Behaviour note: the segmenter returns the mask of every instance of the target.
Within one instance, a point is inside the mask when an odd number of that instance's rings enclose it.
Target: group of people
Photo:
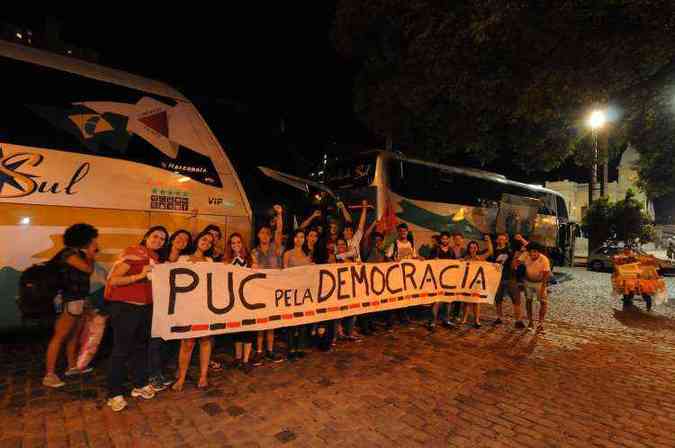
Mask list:
[[[312,264],[362,262],[372,263],[419,258],[412,236],[405,223],[398,224],[396,240],[385,246],[385,236],[376,230],[377,220],[365,229],[369,205],[363,200],[358,223],[354,223],[348,208],[338,202],[341,218],[329,221],[325,231],[321,212],[316,211],[290,233],[284,234],[284,211],[280,205],[274,206],[274,218],[257,229],[255,246],[251,251],[240,233],[231,233],[221,245],[222,233],[216,225],[209,225],[198,234],[181,228],[170,234],[164,226],[151,226],[138,244],[124,250],[111,268],[105,287],[106,310],[112,331],[112,350],[108,373],[109,406],[116,412],[126,408],[124,383],[129,369],[132,385],[131,396],[149,399],[170,386],[176,392],[183,390],[195,345],[199,345],[199,369],[198,388],[208,388],[208,372],[223,370],[223,364],[210,358],[221,338],[208,337],[181,339],[177,352],[170,356],[172,344],[150,336],[153,303],[151,283],[153,265],[160,263],[191,262],[219,262],[244,267],[267,269],[282,269]],[[394,320],[407,326],[413,314],[423,317],[429,330],[434,331],[437,321],[448,327],[467,323],[472,313],[474,327],[480,328],[480,305],[473,303],[439,303],[418,309],[405,308],[373,314],[366,314],[308,325],[293,326],[285,329],[235,333],[231,335],[234,348],[234,367],[247,371],[263,364],[295,360],[306,355],[303,349],[312,344],[322,350],[330,350],[339,341],[358,341],[377,330],[376,320],[382,321],[386,331],[393,331]],[[503,265],[501,284],[495,298],[498,318],[493,323],[498,326],[504,322],[503,301],[508,296],[513,303],[516,328],[525,328],[521,315],[521,295],[525,294],[528,326],[534,332],[533,303],[536,299],[540,304],[538,331],[542,331],[547,308],[546,284],[551,272],[550,263],[540,247],[516,235],[512,246],[506,233],[498,235],[494,244],[489,236],[485,236],[483,249],[476,240],[466,243],[462,234],[444,232],[437,236],[429,258],[489,261]],[[64,302],[63,310],[55,324],[54,333],[47,350],[44,386],[60,387],[65,384],[55,371],[60,351],[66,345],[67,377],[87,373],[92,368],[77,369],[77,338],[82,326],[90,279],[98,251],[97,230],[89,224],[74,224],[63,235],[64,248],[57,256],[67,280],[61,295]],[[287,349],[284,355],[275,350],[275,336],[286,334]],[[164,375],[170,358],[177,359],[176,375]]]

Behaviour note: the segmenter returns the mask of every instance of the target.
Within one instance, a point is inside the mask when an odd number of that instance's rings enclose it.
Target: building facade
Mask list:
[[[652,203],[647,198],[645,194],[639,188],[637,184],[638,179],[637,164],[639,160],[639,153],[630,145],[622,154],[618,170],[618,180],[607,184],[607,194],[612,202],[618,201],[625,198],[626,193],[630,188],[635,194],[635,198],[643,204],[647,212],[654,218],[654,212]],[[546,182],[546,187],[558,192],[564,196],[568,209],[571,220],[580,223],[588,206],[588,183],[579,183],[566,180],[560,181]]]

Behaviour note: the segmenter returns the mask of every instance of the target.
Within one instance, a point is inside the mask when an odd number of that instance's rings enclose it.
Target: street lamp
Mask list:
[[[607,121],[605,111],[599,110],[594,110],[591,114],[588,120],[588,124],[591,128],[593,141],[593,161],[591,169],[591,178],[589,186],[589,199],[588,203],[590,207],[594,199],[597,182],[598,172],[598,162],[599,158],[598,149],[598,129],[602,127]]]

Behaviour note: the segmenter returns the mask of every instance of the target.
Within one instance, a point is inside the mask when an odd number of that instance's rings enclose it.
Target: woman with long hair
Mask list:
[[[94,261],[98,248],[97,238],[99,233],[93,226],[86,224],[76,224],[67,228],[63,236],[64,248],[53,259],[60,264],[64,279],[64,288],[61,293],[64,304],[63,309],[54,326],[54,333],[49,343],[46,355],[46,372],[43,382],[44,386],[56,388],[66,385],[55,373],[55,368],[58,357],[65,341],[68,367],[65,373],[67,377],[92,371],[91,367],[80,371],[76,366],[78,342],[78,336],[82,328],[83,321],[82,317],[84,309],[85,300],[89,293],[90,283],[90,277],[94,269]]]
[[[171,385],[175,380],[164,375],[164,371],[167,355],[166,351],[173,347],[173,345],[169,346],[162,338],[157,337],[150,339],[149,346],[149,380],[155,391],[160,391]],[[192,236],[188,230],[180,229],[171,234],[167,244],[159,254],[161,262],[174,263],[178,261],[179,257],[186,254],[190,249],[192,242]],[[172,354],[176,351],[172,349]]]
[[[109,399],[107,403],[115,412],[123,410],[127,405],[123,395],[128,362],[131,368],[133,388],[130,396],[148,399],[154,398],[156,392],[148,380],[147,366],[148,362],[148,347],[152,318],[152,305],[153,301],[151,282],[148,275],[155,264],[159,262],[159,253],[163,248],[168,237],[168,231],[163,226],[154,226],[148,230],[139,244],[128,248],[123,251],[121,258],[113,267],[108,280],[106,298],[109,302],[110,321],[113,331],[113,347],[108,375]]]
[[[293,248],[286,250],[283,256],[283,267],[288,268],[308,265],[313,263],[310,250],[307,243],[304,230],[300,229],[296,229],[293,235]],[[305,353],[301,349],[307,328],[306,324],[287,327],[288,339],[288,360],[293,361],[296,359],[304,357]]]
[[[313,227],[306,233],[306,244],[308,251],[313,263],[318,263],[318,253],[319,249],[320,233],[318,229]]]
[[[200,375],[197,388],[204,389],[208,387],[208,373],[213,341],[211,336],[204,336],[206,337],[181,339],[179,354],[179,365],[177,379],[172,388],[175,391],[181,392],[185,382],[195,343],[198,339],[200,346]],[[213,262],[211,257],[213,249],[214,239],[210,232],[205,230],[196,237],[193,249],[191,255],[184,255],[179,257],[178,261],[185,262]]]
[[[172,233],[165,248],[160,255],[160,260],[163,262],[177,262],[180,256],[187,255],[191,249],[192,241],[192,235],[188,230],[180,229]]]
[[[478,242],[474,241],[470,241],[467,246],[466,252],[465,261],[485,261],[488,257],[492,255],[492,246],[488,236],[486,236],[486,240],[488,243],[488,249],[486,253],[481,254]],[[474,316],[474,328],[479,328],[483,325],[480,324],[480,303],[464,303],[464,308],[463,313],[462,324],[466,324],[468,319],[469,312],[471,311]]]
[[[251,267],[251,256],[242,236],[238,233],[232,233],[229,237],[225,248],[224,259],[225,264],[243,267]],[[252,352],[253,341],[256,333],[249,331],[234,333],[233,338],[234,338],[235,358],[234,367],[239,368],[248,374],[252,368],[250,364],[250,356]]]

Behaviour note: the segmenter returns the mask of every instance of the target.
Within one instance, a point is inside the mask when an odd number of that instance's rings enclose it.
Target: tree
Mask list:
[[[584,233],[588,236],[588,245],[589,253],[599,247],[612,238],[612,225],[614,217],[613,208],[607,197],[603,197],[593,202],[584,215],[582,223],[584,229]]]
[[[619,242],[630,245],[636,242],[642,244],[652,241],[654,237],[654,230],[649,217],[643,209],[643,205],[634,198],[633,190],[628,190],[624,199],[612,204],[607,197],[601,198],[593,202],[583,219],[584,230],[589,236],[589,252],[599,247],[608,241]]]
[[[611,231],[613,240],[622,242],[631,245],[637,241],[640,245],[653,240],[653,233],[651,230],[650,219],[644,211],[641,203],[634,198],[634,194],[632,190],[628,190],[624,199],[616,202],[612,207],[611,214]]]
[[[669,85],[673,85],[675,62],[675,5],[669,0],[603,0],[592,2],[573,0],[546,2],[522,0],[469,0],[449,2],[426,0],[340,0],[337,4],[333,38],[338,51],[359,66],[354,92],[355,111],[374,133],[393,136],[399,142],[410,145],[409,151],[441,161],[465,157],[483,164],[493,162],[501,154],[508,153],[514,163],[529,171],[554,169],[571,156],[585,164],[591,139],[585,121],[589,109],[595,104],[616,104],[618,124],[612,128],[610,148],[621,150],[629,140],[646,157],[639,168],[643,186],[652,195],[672,188],[664,180],[675,174],[672,158],[664,163],[673,141],[672,110],[662,107]],[[667,140],[658,140],[644,130],[660,128]]]

